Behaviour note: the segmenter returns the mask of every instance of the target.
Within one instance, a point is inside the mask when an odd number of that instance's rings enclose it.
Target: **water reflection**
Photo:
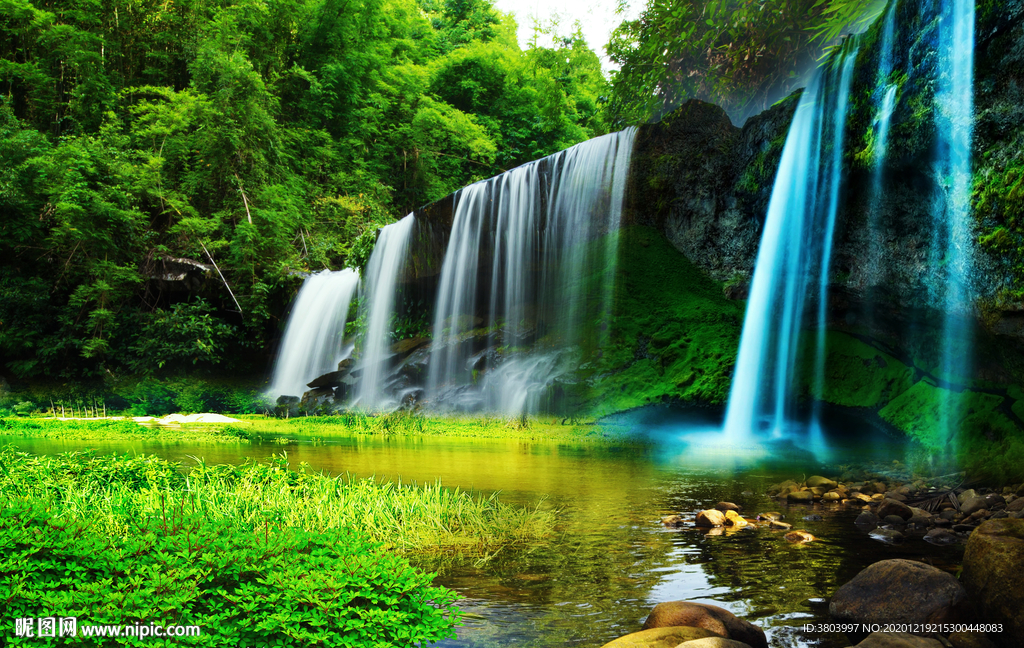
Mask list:
[[[716,423],[706,415],[648,412],[610,420],[605,432],[647,442],[611,448],[577,447],[562,444],[495,440],[402,439],[360,438],[326,442],[226,446],[154,443],[77,442],[42,439],[1,439],[33,453],[54,453],[91,446],[102,452],[128,451],[152,453],[190,465],[197,456],[210,463],[239,462],[285,451],[293,465],[306,461],[319,470],[413,482],[435,482],[488,494],[500,490],[504,501],[558,510],[558,536],[548,542],[462,563],[433,560],[420,565],[440,572],[437,581],[460,592],[467,618],[458,638],[439,644],[445,648],[596,646],[638,629],[652,606],[661,601],[686,599],[717,604],[763,626],[774,646],[818,644],[829,648],[850,645],[843,636],[806,636],[797,626],[827,617],[826,598],[867,564],[889,557],[924,559],[947,569],[959,562],[961,547],[934,547],[915,540],[895,547],[870,540],[852,525],[857,511],[807,506],[785,506],[762,495],[771,483],[823,471],[815,452],[800,447],[798,438],[759,447],[761,459],[751,459],[744,449],[716,447],[708,433]],[[737,502],[748,516],[773,509],[820,540],[804,546],[785,543],[781,532],[759,527],[707,533],[690,524],[678,529],[663,529],[659,517],[680,512],[686,519],[722,500]],[[887,438],[835,432],[822,434],[830,449],[846,463],[868,458],[901,457],[903,449]],[[802,519],[815,512],[821,520]]]

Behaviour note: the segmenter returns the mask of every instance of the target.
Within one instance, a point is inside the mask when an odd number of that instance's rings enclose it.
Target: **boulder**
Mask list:
[[[806,531],[802,530],[795,530],[788,533],[784,536],[785,540],[791,543],[800,544],[811,542],[817,539],[813,535]]]
[[[970,535],[963,560],[962,580],[979,614],[979,623],[1003,623],[1003,632],[991,635],[994,641],[1001,646],[1020,646],[1024,635],[1024,590],[1020,585],[1020,575],[1024,569],[1024,520],[1012,518],[1003,518],[984,522]]]
[[[958,536],[948,529],[940,528],[935,528],[928,531],[925,535],[923,539],[931,544],[940,545],[946,545],[958,543],[960,540]]]
[[[661,516],[661,524],[668,527],[680,527],[684,525],[684,518],[678,515],[671,515],[667,516]]]
[[[692,640],[680,644],[674,648],[750,648],[747,644],[722,637],[707,637],[705,638]]]
[[[716,503],[715,509],[723,512],[732,511],[739,511],[743,508],[734,503],[728,502],[723,502]]]
[[[712,527],[719,527],[725,524],[726,517],[722,512],[712,509],[699,512],[696,517],[696,526],[708,528]]]
[[[910,519],[913,515],[912,509],[904,503],[891,498],[886,498],[880,503],[876,512],[879,518],[885,518],[890,515],[896,515],[905,520]]]
[[[823,501],[834,502],[841,500],[841,495],[835,491],[829,491],[822,496]]]
[[[716,634],[702,628],[694,627],[663,627],[648,629],[621,637],[606,644],[601,648],[674,648],[682,643],[698,639],[718,636]]]
[[[724,524],[728,526],[741,527],[747,526],[748,522],[735,511],[729,510],[725,512],[726,518]]]
[[[904,559],[889,559],[872,564],[836,591],[829,605],[829,613],[836,621],[858,623],[943,623],[953,619],[955,609],[965,598],[966,592],[957,579],[948,573],[926,564]]]
[[[661,628],[683,626],[702,629],[723,637],[742,642],[754,648],[767,648],[768,644],[764,632],[758,627],[737,617],[727,610],[718,606],[684,601],[672,601],[657,604],[644,623],[643,629]]]
[[[876,528],[869,533],[869,537],[887,544],[900,544],[905,538],[904,534],[899,530],[886,528]]]
[[[861,642],[857,644],[857,648],[943,648],[943,644],[939,640],[905,633],[890,633],[876,632],[871,634]]]
[[[791,524],[777,520],[771,520],[769,523],[769,528],[776,529],[784,530],[788,530],[792,529],[792,524]]]
[[[787,496],[788,502],[799,503],[811,503],[814,498],[814,493],[808,489],[804,491],[798,491],[789,493]]]
[[[893,528],[900,528],[904,527],[908,523],[905,519],[897,515],[887,515],[882,519],[882,523],[889,526]]]
[[[877,527],[879,522],[878,516],[869,511],[862,511],[855,520],[854,522],[857,527],[863,530],[871,530]]]
[[[988,502],[985,497],[974,496],[969,498],[962,500],[961,507],[961,513],[965,515],[969,515],[977,511],[982,510],[987,508]]]
[[[811,488],[818,487],[825,487],[826,490],[836,488],[838,484],[834,481],[818,475],[810,477],[806,481],[806,485]]]
[[[1024,510],[1024,497],[1020,497],[1013,500],[1007,505],[1005,510],[1009,512],[1015,512]]]

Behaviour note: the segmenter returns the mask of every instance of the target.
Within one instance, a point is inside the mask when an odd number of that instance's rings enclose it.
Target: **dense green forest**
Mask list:
[[[536,28],[534,42],[524,52],[515,40],[516,24],[485,0],[184,0],[178,3],[75,0],[3,0],[0,7],[0,356],[7,379],[45,377],[67,381],[192,370],[262,371],[289,302],[305,272],[364,264],[379,226],[467,184],[621,126],[644,121],[691,96],[742,107],[788,78],[834,34],[826,33],[837,20],[844,25],[867,6],[863,1],[770,3],[755,17],[747,3],[651,1],[638,19],[622,23],[607,50],[622,69],[605,78],[595,53],[577,31],[569,37]],[[787,42],[786,48],[749,49],[761,42]]]

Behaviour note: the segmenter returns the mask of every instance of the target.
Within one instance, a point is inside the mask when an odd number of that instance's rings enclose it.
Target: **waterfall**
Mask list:
[[[935,97],[937,141],[935,161],[935,173],[939,188],[933,213],[935,218],[930,261],[932,267],[946,270],[930,288],[939,303],[945,303],[945,314],[942,330],[942,348],[936,375],[950,382],[966,382],[972,341],[968,322],[973,308],[970,273],[973,261],[973,238],[971,232],[971,147],[973,112],[973,62],[975,6],[973,0],[946,0],[939,23],[938,77]],[[948,431],[951,439],[960,414],[956,407],[957,399],[948,397],[939,410],[939,425]]]
[[[870,259],[865,263],[868,285],[877,285],[882,281],[877,271],[883,252],[883,248],[879,218],[881,206],[880,201],[884,186],[884,164],[887,151],[889,127],[896,100],[897,84],[889,82],[893,69],[893,55],[895,26],[896,0],[891,0],[884,19],[878,67],[873,98],[878,108],[874,121],[873,161],[874,167],[868,207],[869,214],[868,229],[870,238],[869,247]]]
[[[841,172],[843,134],[855,51],[845,55],[824,73],[817,74],[801,97],[785,143],[769,205],[755,267],[725,421],[725,435],[731,444],[745,443],[753,433],[765,427],[779,437],[791,417],[791,390],[796,372],[799,336],[804,315],[804,300],[818,275],[819,305],[824,303]],[[819,354],[823,353],[824,339],[819,337]],[[825,315],[819,306],[819,319]]]
[[[598,331],[608,327],[617,249],[617,234],[635,129],[630,129],[594,139],[465,188],[456,195],[452,228],[440,275],[435,306],[427,394],[434,408],[495,411],[515,414],[536,410],[550,383],[574,368],[583,326],[593,324]]]
[[[362,300],[366,326],[361,347],[359,363],[359,384],[356,403],[365,410],[383,407],[389,403],[381,384],[385,376],[386,364],[390,355],[391,339],[393,332],[395,299],[399,274],[405,266],[410,235],[416,218],[410,214],[400,221],[382,228],[366,268],[365,291]]]
[[[347,315],[352,297],[359,283],[359,274],[356,270],[346,269],[337,272],[325,271],[309,276],[303,283],[289,317],[274,369],[271,384],[267,391],[270,396],[289,395],[300,396],[307,390],[306,383],[323,374],[336,370],[339,361],[344,358],[343,341]]]

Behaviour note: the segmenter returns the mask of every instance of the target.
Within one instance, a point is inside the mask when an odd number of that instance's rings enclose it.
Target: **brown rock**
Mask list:
[[[871,634],[857,645],[857,648],[943,648],[943,644],[938,640],[905,633],[890,633],[876,632]]]
[[[792,524],[791,524],[777,520],[770,520],[769,527],[773,529],[789,530],[792,529]]]
[[[818,475],[810,477],[806,481],[806,485],[809,487],[825,487],[826,490],[836,488],[837,484],[835,481]]]
[[[835,502],[840,500],[840,494],[835,491],[829,491],[822,496],[822,500],[830,502]]]
[[[947,637],[954,648],[995,648],[995,644],[983,633],[965,632],[954,632]]]
[[[786,541],[796,544],[800,544],[815,541],[816,539],[813,535],[806,531],[802,530],[795,530],[786,534],[784,537]]]
[[[768,648],[764,632],[758,627],[737,617],[730,612],[718,606],[682,601],[673,601],[658,604],[651,612],[643,626],[645,630],[653,628],[662,628],[672,626],[685,626],[704,629],[717,635],[745,643],[754,648]]]
[[[879,518],[885,518],[890,515],[896,515],[904,520],[908,520],[913,516],[913,512],[911,508],[905,504],[892,498],[887,498],[882,500],[876,512]]]
[[[965,590],[953,576],[934,567],[918,562],[902,559],[890,559],[875,563],[864,569],[853,579],[838,589],[830,602],[829,613],[836,621],[860,623],[943,623],[953,618],[954,608],[965,599]]]
[[[757,519],[762,519],[771,521],[780,520],[783,518],[782,513],[771,511],[773,512],[769,512],[758,514]]]
[[[696,525],[700,527],[719,527],[725,524],[726,517],[722,512],[712,509],[699,512],[696,517]]]
[[[985,497],[973,496],[961,501],[961,513],[965,515],[970,515],[977,511],[987,508],[988,502]]]
[[[1019,511],[1024,510],[1024,497],[1020,497],[1013,500],[1005,507],[1008,512],[1015,512]]]
[[[702,628],[678,626],[680,627],[663,627],[648,629],[621,637],[606,644],[601,648],[674,648],[680,644],[692,640],[717,636],[712,632]]]
[[[962,581],[979,611],[979,623],[1003,623],[1003,632],[991,636],[998,646],[1019,646],[1024,633],[1024,589],[1020,585],[1020,575],[1024,569],[1024,520],[1012,518],[1003,518],[985,521],[972,533],[968,541],[963,561]]]
[[[726,517],[725,524],[728,526],[740,527],[747,526],[748,522],[743,518],[734,510],[729,510],[725,512]]]
[[[678,515],[671,515],[667,516],[663,516],[661,519],[661,524],[665,526],[672,527],[678,527],[683,526],[684,522],[685,522],[684,518]]]
[[[811,503],[814,498],[813,492],[809,490],[793,492],[788,494],[787,498],[790,502],[799,503]]]
[[[715,505],[715,509],[723,512],[732,511],[739,511],[743,508],[734,503],[728,502],[724,502],[719,502]]]
[[[706,637],[708,638],[696,639],[682,643],[674,648],[750,648],[747,644],[722,637]]]

